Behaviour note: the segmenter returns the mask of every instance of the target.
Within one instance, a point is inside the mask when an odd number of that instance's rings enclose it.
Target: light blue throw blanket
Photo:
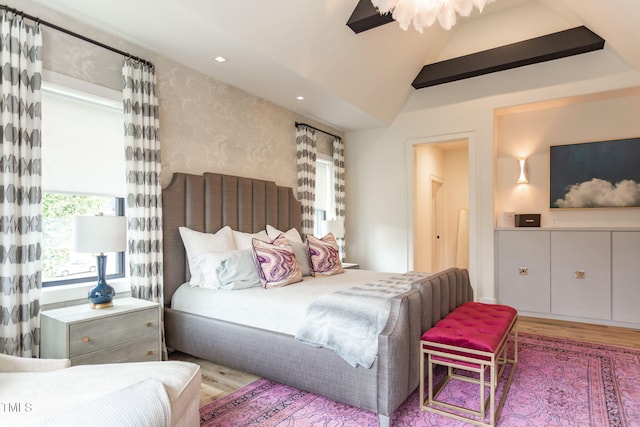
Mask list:
[[[369,369],[374,362],[378,352],[378,337],[388,322],[392,298],[411,289],[410,285],[426,275],[411,272],[398,277],[394,277],[356,286],[343,291],[338,291],[319,297],[309,305],[303,324],[296,334],[296,339],[312,346],[328,348],[334,351],[354,367],[360,365]]]

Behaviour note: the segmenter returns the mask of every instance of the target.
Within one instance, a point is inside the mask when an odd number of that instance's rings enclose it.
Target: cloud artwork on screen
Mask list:
[[[604,180],[594,178],[590,181],[584,182],[570,186],[564,197],[555,201],[555,204],[560,208],[586,208],[609,207],[613,206],[620,207],[635,207],[640,206],[640,183],[630,180],[624,180],[618,183],[614,184]]]
[[[565,145],[550,146],[550,208],[617,208],[640,207],[640,138],[625,139]]]

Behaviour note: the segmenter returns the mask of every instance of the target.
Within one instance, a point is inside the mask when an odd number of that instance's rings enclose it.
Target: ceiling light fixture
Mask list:
[[[465,17],[469,16],[475,6],[481,14],[484,7],[496,0],[371,0],[372,4],[376,7],[381,15],[391,12],[393,19],[399,23],[400,28],[406,31],[412,21],[415,29],[421,33],[424,27],[429,27],[433,25],[437,19],[441,26],[447,30],[451,29],[456,22],[457,15]]]
[[[305,99],[303,96],[298,96],[295,98],[299,101],[301,101]]]
[[[227,61],[226,57],[218,56],[214,58],[214,60],[220,63],[223,63]]]

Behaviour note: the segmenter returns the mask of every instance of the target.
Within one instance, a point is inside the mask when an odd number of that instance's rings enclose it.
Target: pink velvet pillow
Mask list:
[[[266,289],[284,286],[301,281],[303,277],[297,262],[292,248],[288,240],[284,234],[280,234],[276,239],[269,243],[255,238],[252,240],[253,252],[261,282]]]
[[[312,270],[314,275],[328,276],[344,272],[340,259],[338,247],[336,240],[332,233],[330,233],[320,239],[313,236],[307,236],[307,243]]]

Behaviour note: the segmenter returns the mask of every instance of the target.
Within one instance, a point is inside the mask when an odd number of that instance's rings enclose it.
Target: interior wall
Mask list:
[[[637,227],[640,223],[640,208],[608,209],[550,209],[549,186],[549,146],[582,143],[625,138],[640,137],[640,89],[599,93],[598,96],[586,96],[508,108],[497,112],[496,125],[497,157],[496,170],[496,224],[502,225],[501,217],[504,212],[529,213],[541,213],[541,227]],[[517,157],[528,157],[529,167],[529,184],[516,184],[518,173]]]
[[[160,139],[162,155],[161,184],[166,187],[175,171],[197,174],[209,171],[275,181],[278,185],[296,188],[295,121],[301,121],[341,136],[343,132],[312,119],[293,112],[191,69],[159,54],[130,43],[66,16],[52,11],[30,0],[4,0],[3,4],[152,62],[156,66],[157,88],[160,107]],[[45,69],[120,91],[122,82],[121,71],[123,58],[119,55],[63,33],[43,26],[43,63]],[[86,301],[86,292],[91,285],[70,287],[46,288],[40,304],[70,304],[74,301]],[[131,285],[125,280],[111,282],[123,294]],[[324,152],[328,142],[320,135],[319,149]]]
[[[350,214],[359,219],[347,229],[350,237],[350,257],[360,263],[361,267],[382,271],[402,272],[412,268],[409,255],[412,251],[413,213],[409,203],[413,190],[407,169],[412,167],[411,159],[412,153],[406,146],[419,139],[441,140],[451,139],[451,135],[465,134],[469,136],[470,274],[477,301],[495,302],[494,260],[495,198],[495,179],[503,179],[496,169],[495,111],[503,108],[639,86],[640,78],[637,72],[624,72],[545,87],[519,91],[429,108],[419,108],[410,100],[406,108],[389,127],[378,129],[347,133],[347,154],[351,160],[347,162],[347,184],[350,190],[346,197]],[[533,66],[445,85],[447,92],[466,93],[476,87],[485,87],[497,81],[509,80],[513,86],[522,75],[540,75],[547,65]],[[589,62],[598,60],[597,55],[565,59],[561,63],[578,61],[581,67],[590,67]],[[603,123],[610,130],[615,129],[607,123]],[[627,114],[619,109],[617,114]]]
[[[38,17],[87,37],[151,61],[156,66],[157,88],[160,107],[160,138],[162,154],[161,184],[166,187],[174,172],[201,174],[208,171],[245,176],[273,181],[284,186],[296,188],[295,121],[302,121],[341,136],[343,132],[293,112],[175,62],[157,53],[127,42],[69,17],[50,10],[30,0],[5,0],[4,4]],[[46,69],[121,91],[121,70],[123,58],[119,55],[63,33],[43,26],[43,62]]]

